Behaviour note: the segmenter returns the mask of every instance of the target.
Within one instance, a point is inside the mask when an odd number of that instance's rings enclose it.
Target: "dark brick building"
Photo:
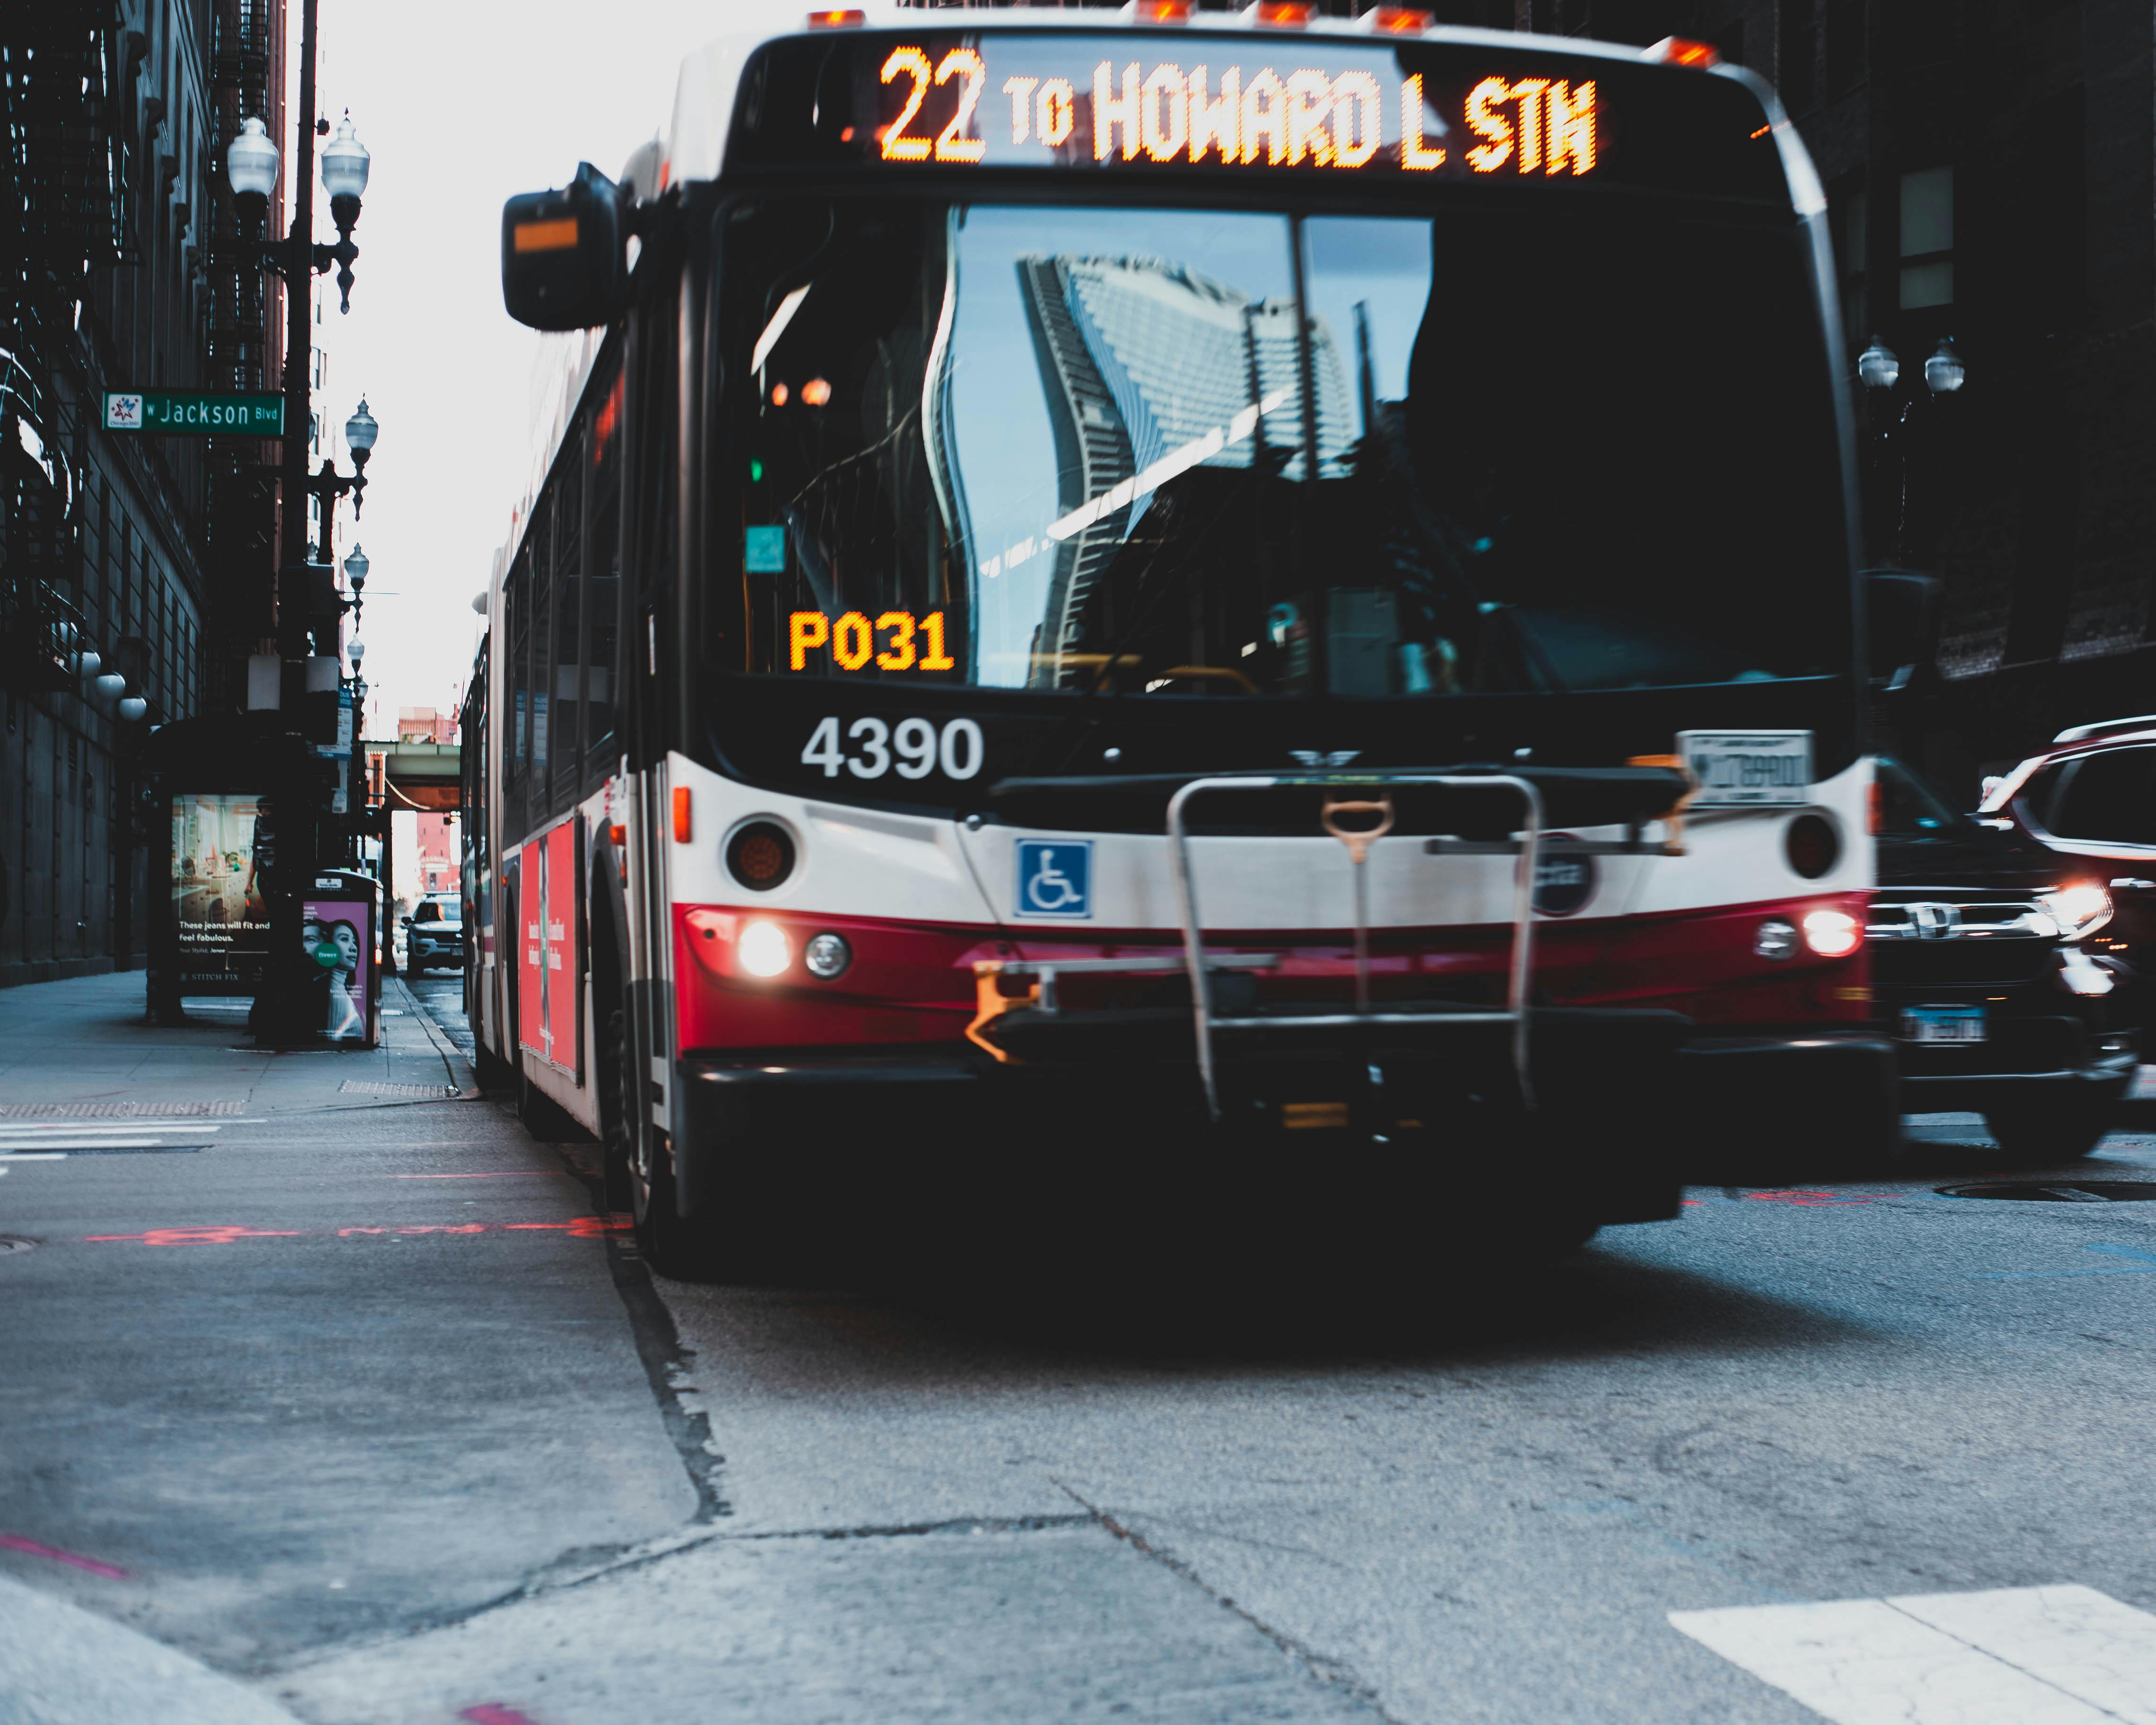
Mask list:
[[[8,126],[0,212],[0,985],[138,964],[146,947],[149,859],[163,855],[161,812],[146,795],[136,766],[151,726],[237,703],[230,670],[266,629],[271,496],[253,470],[260,448],[234,440],[118,434],[103,429],[105,389],[275,388],[281,361],[281,309],[236,242],[223,151],[244,116],[259,116],[281,137],[284,0],[38,0],[0,9],[0,102]]]
[[[1907,744],[1953,791],[1974,797],[1979,767],[2016,757],[2066,724],[2156,708],[2156,14],[2121,0],[1502,0],[1439,7],[1446,19],[1647,44],[1671,33],[1706,39],[1776,83],[1829,187],[1851,357],[1876,333],[1902,359],[1901,386],[1867,402],[1866,517],[1871,560],[1932,569],[1945,583],[1938,680],[1904,717]],[[1922,360],[1949,336],[1967,363],[1968,383],[1956,397],[1934,399],[1921,382]]]

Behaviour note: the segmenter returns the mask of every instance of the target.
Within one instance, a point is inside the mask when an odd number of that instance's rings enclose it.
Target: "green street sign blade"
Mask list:
[[[107,430],[199,435],[280,436],[283,434],[285,403],[282,395],[264,393],[221,393],[182,391],[105,392],[104,425]]]

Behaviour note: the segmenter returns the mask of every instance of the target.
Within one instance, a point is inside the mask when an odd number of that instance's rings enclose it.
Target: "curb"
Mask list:
[[[408,1015],[414,1019],[445,1065],[450,1082],[456,1086],[456,1096],[444,1100],[476,1100],[481,1094],[475,1071],[401,975],[383,979],[393,983],[403,1002]]]
[[[116,1720],[155,1720],[161,1725],[299,1725],[295,1716],[249,1686],[162,1642],[49,1594],[0,1575],[0,1714],[23,1725],[113,1725]]]

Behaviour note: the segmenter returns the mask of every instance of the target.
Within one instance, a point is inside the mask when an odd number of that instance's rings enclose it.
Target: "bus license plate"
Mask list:
[[[1800,806],[1811,801],[1811,733],[1808,731],[1686,731],[1677,734],[1678,752],[1699,782],[1700,788],[1690,807]]]
[[[1904,1009],[1901,1015],[1901,1040],[1922,1043],[1980,1043],[1987,1040],[1984,1012],[1981,1006],[1942,1006]]]

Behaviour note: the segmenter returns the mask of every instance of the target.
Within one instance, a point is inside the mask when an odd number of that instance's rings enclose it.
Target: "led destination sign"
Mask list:
[[[1481,44],[1363,42],[1324,36],[1153,28],[1062,33],[873,33],[776,42],[751,67],[726,157],[727,170],[819,167],[957,175],[984,169],[1315,177],[1498,185],[1608,185],[1789,202],[1778,146],[1758,95],[1742,83],[1708,73],[1532,47],[1508,51]]]
[[[984,162],[993,139],[998,162],[1010,162],[1028,151],[1044,162],[1089,149],[1093,161],[1363,169],[1379,162],[1408,171],[1435,172],[1456,153],[1472,172],[1588,175],[1598,163],[1597,81],[1485,76],[1451,103],[1452,121],[1435,112],[1422,73],[1382,78],[1375,69],[1202,64],[1097,61],[1084,92],[1070,78],[1013,70],[984,100],[991,80],[983,53],[970,45],[952,48],[934,61],[921,46],[900,44],[882,62],[879,82],[897,90],[898,108],[875,132],[882,159],[895,162]],[[948,87],[952,93],[931,108],[931,95]]]

